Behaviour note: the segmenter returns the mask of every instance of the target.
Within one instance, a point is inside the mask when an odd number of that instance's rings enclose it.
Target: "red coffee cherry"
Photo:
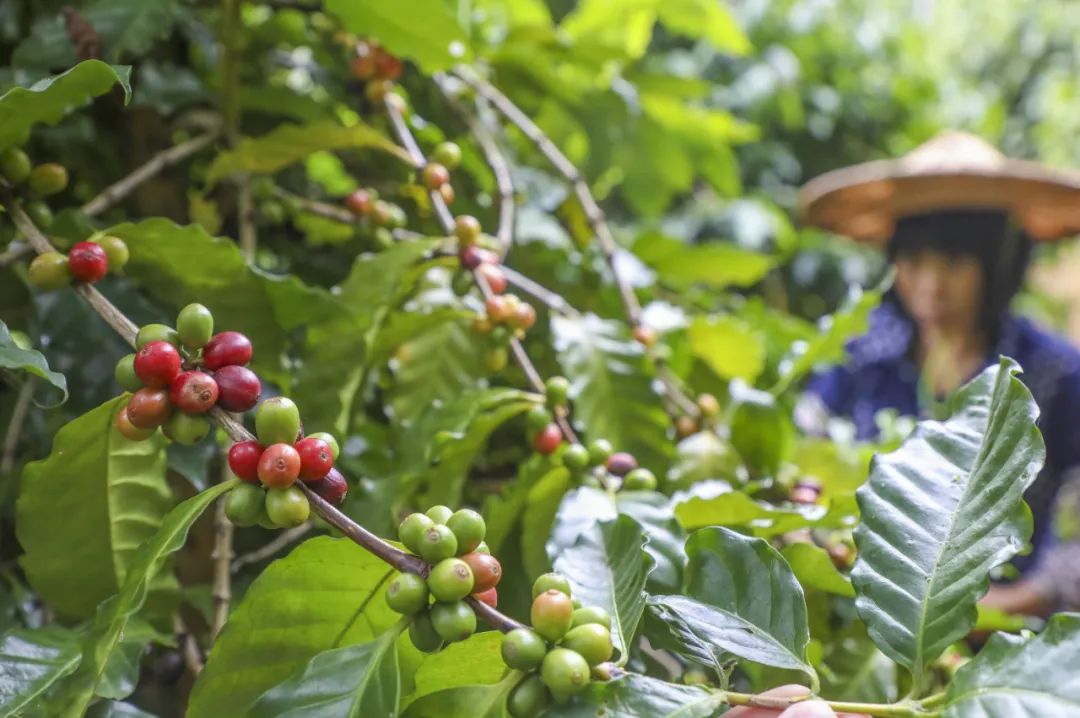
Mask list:
[[[485,280],[493,293],[497,295],[502,294],[505,290],[507,286],[507,280],[505,275],[500,267],[496,265],[488,263],[482,263],[475,270],[477,274]]]
[[[607,460],[606,465],[608,472],[615,476],[622,477],[638,467],[638,463],[634,457],[628,453],[622,452],[613,453]]]
[[[239,366],[247,364],[252,359],[252,345],[249,339],[240,332],[232,331],[225,331],[214,335],[203,349],[203,361],[206,368],[214,371],[225,366],[235,365]]]
[[[141,429],[153,429],[164,423],[171,413],[171,406],[168,400],[167,392],[161,389],[144,388],[134,393],[128,403],[126,410],[127,416],[131,424]]]
[[[471,245],[463,248],[459,254],[459,259],[463,268],[471,270],[475,269],[484,263],[499,264],[499,255],[492,251],[475,245]]]
[[[258,464],[264,450],[264,446],[253,440],[249,440],[235,443],[228,451],[228,461],[230,469],[241,480],[251,483],[258,483]]]
[[[335,468],[331,468],[324,478],[306,484],[312,491],[332,505],[339,506],[343,503],[348,491],[348,485],[343,475]]]
[[[357,43],[356,48],[356,56],[351,62],[351,71],[356,78],[363,81],[369,80],[375,76],[377,67],[376,60],[378,46],[372,43],[362,41]]]
[[[133,365],[135,373],[143,384],[150,388],[157,389],[162,389],[170,385],[180,372],[181,368],[181,357],[176,347],[166,341],[151,341],[136,353]]]
[[[550,423],[538,432],[534,438],[532,443],[535,450],[539,453],[545,455],[553,454],[559,447],[562,441],[562,435],[561,431],[556,423]]]
[[[355,214],[361,216],[370,214],[373,210],[375,199],[369,191],[361,188],[354,191],[345,197],[344,202],[347,208]]]
[[[381,47],[377,47],[374,54],[375,72],[380,78],[388,80],[397,80],[402,73],[403,67],[401,61],[386,51]]]
[[[103,278],[108,273],[108,258],[104,248],[92,242],[83,241],[75,244],[68,253],[69,265],[72,276],[76,279],[88,283],[94,283]]]
[[[170,400],[173,405],[185,413],[194,414],[204,413],[214,406],[219,396],[219,387],[213,377],[201,371],[186,371],[179,374],[172,382],[170,386]]]
[[[308,437],[295,443],[294,447],[297,451],[301,459],[300,478],[307,482],[315,481],[325,477],[333,465],[333,455],[330,446],[320,439]]]
[[[493,608],[497,608],[498,600],[498,596],[496,588],[492,587],[484,591],[482,591],[471,594],[472,598],[488,605]]]
[[[502,571],[500,562],[493,555],[473,552],[466,554],[460,558],[472,569],[474,580],[474,593],[482,592],[495,587],[501,578]]]
[[[450,174],[446,167],[438,163],[430,162],[422,169],[421,175],[422,183],[428,190],[433,191],[438,190],[450,181]]]
[[[255,373],[246,367],[234,365],[229,365],[220,368],[214,372],[213,377],[219,389],[218,405],[227,411],[236,412],[243,412],[252,408],[257,404],[261,391],[261,382]]]
[[[298,453],[291,445],[280,443],[267,447],[259,459],[257,472],[259,480],[266,486],[272,488],[285,488],[291,486],[299,476],[301,461]]]

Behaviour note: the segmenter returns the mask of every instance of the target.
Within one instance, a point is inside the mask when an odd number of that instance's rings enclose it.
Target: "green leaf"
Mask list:
[[[612,520],[596,524],[592,530],[581,535],[572,547],[559,553],[554,562],[554,570],[563,575],[571,582],[574,597],[580,599],[584,605],[604,608],[612,617],[612,639],[620,655],[617,665],[624,665],[629,658],[629,649],[645,606],[644,586],[654,561],[644,550],[646,538],[637,522],[625,515]]]
[[[304,668],[313,657],[326,651],[373,640],[400,618],[387,607],[382,593],[396,571],[349,540],[320,537],[307,540],[285,557],[271,564],[252,584],[215,643],[193,689],[187,715],[192,718],[242,715],[261,694]]]
[[[722,289],[730,287],[748,287],[760,281],[777,263],[774,257],[749,251],[729,242],[711,241],[692,245],[653,231],[640,235],[632,246],[633,253],[656,271],[662,283],[681,290],[696,284],[702,284],[714,289]]]
[[[54,125],[67,114],[88,102],[92,98],[106,93],[118,82],[124,90],[126,101],[130,96],[130,67],[111,66],[98,60],[86,60],[60,75],[42,80],[27,88],[15,87],[0,97],[0,150],[25,144],[34,125],[41,123]]]
[[[552,550],[554,538],[563,515],[561,511],[567,499],[571,481],[570,472],[564,467],[559,467],[543,475],[528,492],[519,538],[524,567],[529,575],[535,576],[550,570],[552,558],[555,554]],[[605,493],[596,490],[583,488],[579,491],[601,496],[602,503],[596,504],[596,517],[588,525],[599,518],[612,503]],[[579,533],[563,534],[566,547],[575,542]],[[533,538],[552,535],[552,540],[544,544]],[[613,512],[606,518],[615,518]],[[575,507],[577,502],[571,502]]]
[[[376,640],[323,652],[312,658],[304,668],[262,695],[245,715],[249,718],[361,718],[365,716],[396,716],[401,694],[401,681],[398,670],[396,644],[400,634],[400,626],[384,631]]]
[[[76,672],[65,682],[67,698],[63,715],[68,718],[83,715],[94,696],[96,689],[109,666],[115,650],[125,639],[125,632],[131,619],[144,604],[151,582],[161,569],[169,556],[184,545],[190,528],[212,502],[237,484],[239,480],[230,480],[201,492],[178,505],[164,517],[157,532],[141,545],[131,562],[130,568],[119,593],[100,605],[83,644],[83,659]]]
[[[701,431],[680,441],[676,447],[676,455],[667,477],[669,485],[681,488],[687,488],[702,481],[713,480],[731,481],[736,479],[741,462],[736,451],[726,442],[722,440],[712,431]]]
[[[93,705],[87,713],[87,718],[157,718],[152,714],[140,709],[135,706],[125,702],[111,701],[103,701]]]
[[[801,585],[846,597],[853,598],[855,593],[849,579],[840,573],[825,550],[810,543],[795,543],[783,548],[782,554]]]
[[[656,20],[656,6],[659,0],[636,0],[624,3],[613,3],[608,0],[584,0],[562,19],[559,29],[561,34],[578,43],[589,45],[594,44],[615,49],[627,60],[640,58],[648,47]]]
[[[702,688],[675,684],[646,676],[629,673],[608,681],[592,681],[579,699],[563,706],[559,706],[543,714],[551,718],[595,718],[600,715],[606,718],[710,718],[726,705],[724,692],[712,692]]]
[[[667,436],[669,421],[653,388],[645,365],[643,348],[628,338],[625,324],[588,315],[581,319],[552,317],[552,326],[556,350],[565,374],[570,380],[575,419],[582,425],[589,437],[608,439],[618,450],[631,452],[644,465],[659,471],[666,466],[671,449]]]
[[[897,451],[874,458],[868,482],[856,492],[862,519],[854,534],[859,556],[852,573],[859,614],[867,625],[871,637],[889,657],[912,671],[916,689],[921,688],[926,666],[950,644],[966,635],[976,621],[976,601],[987,591],[989,570],[1012,557],[1024,546],[1032,532],[1031,515],[1021,497],[1042,466],[1045,455],[1044,443],[1035,423],[1039,411],[1030,393],[1016,376],[1019,366],[1004,357],[999,365],[988,368],[956,394],[953,414],[946,422],[923,421]]]
[[[32,586],[59,614],[73,619],[90,616],[101,601],[119,590],[139,547],[154,535],[173,500],[165,479],[165,440],[160,433],[145,441],[134,442],[124,438],[114,426],[115,415],[126,405],[127,395],[118,397],[65,424],[56,435],[49,457],[26,465],[16,510],[16,533],[25,552],[20,561]]]
[[[733,316],[696,316],[687,329],[691,349],[694,355],[702,361],[723,379],[740,379],[752,384],[765,368],[765,348],[761,337],[752,327]]]
[[[339,18],[346,29],[360,35],[376,37],[389,52],[415,61],[426,74],[448,69],[458,62],[469,61],[469,52],[466,35],[444,0],[411,0],[407,5],[391,0],[370,0],[360,3],[349,0],[326,0],[325,9]],[[417,22],[417,18],[423,18],[423,23]]]
[[[686,596],[653,596],[649,606],[662,619],[671,623],[673,631],[692,644],[704,644],[757,663],[805,672],[816,686],[817,676],[807,657],[809,637],[806,606],[801,587],[781,555],[764,540],[747,537],[724,528],[706,528],[695,533],[687,540]]]
[[[403,718],[505,718],[506,714],[505,705],[508,694],[520,679],[520,674],[512,671],[500,682],[487,685],[469,685],[450,688],[425,695],[410,704],[402,714]],[[501,663],[501,657],[497,660]]]
[[[18,346],[4,322],[0,320],[0,368],[25,372],[45,380],[50,384],[63,392],[63,401],[66,401],[68,394],[66,377],[62,374],[50,370],[47,360],[41,353],[31,349],[24,349]]]
[[[408,699],[407,704],[452,688],[497,684],[505,678],[509,670],[501,659],[501,647],[503,634],[497,631],[487,631],[475,634],[464,641],[450,644],[438,652],[426,656],[414,675],[415,689]]]
[[[37,629],[16,628],[9,631],[0,638],[0,718],[6,718],[33,704],[49,687],[76,669],[81,659],[79,634],[72,630],[56,625],[52,625]]]
[[[977,656],[958,671],[946,692],[946,704],[941,718],[1069,718],[1080,714],[1080,683],[1075,679],[1080,672],[1080,614],[1067,613],[1054,616],[1040,635],[1024,640],[1000,634],[995,634]]]
[[[675,514],[683,528],[690,531],[709,526],[744,527],[759,537],[770,537],[803,528],[831,526],[832,522],[826,522],[830,512],[823,506],[795,506],[784,508],[757,501],[745,493],[728,489],[711,496],[690,496],[684,499],[678,499],[675,508]],[[840,522],[835,528],[844,525]]]
[[[240,172],[259,174],[272,174],[292,164],[305,159],[313,153],[322,151],[364,148],[376,149],[393,155],[407,164],[412,164],[408,154],[377,130],[360,121],[348,128],[328,119],[305,124],[281,124],[268,133],[257,138],[243,138],[234,149],[225,151],[216,157],[207,172],[207,183],[211,185],[231,173]]]
[[[726,5],[710,0],[665,0],[657,5],[660,23],[673,33],[684,35],[688,37],[705,39],[718,50],[735,55],[744,55],[750,50],[751,46],[749,41],[738,26],[730,10]]]

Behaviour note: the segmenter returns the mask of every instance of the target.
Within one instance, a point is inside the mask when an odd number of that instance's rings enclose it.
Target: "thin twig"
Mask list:
[[[24,257],[33,253],[33,248],[27,244],[13,240],[6,251],[0,253],[0,267],[4,267]]]
[[[227,621],[229,616],[231,599],[231,582],[230,565],[233,558],[232,544],[233,532],[233,525],[225,513],[226,500],[219,500],[215,509],[214,524],[214,541],[211,557],[213,568],[212,598],[214,609],[213,619],[210,630],[211,642],[215,640]],[[232,477],[223,453],[222,462],[221,481],[227,481]]]
[[[16,398],[8,428],[4,441],[2,456],[0,460],[0,476],[7,476],[14,467],[15,454],[32,401],[33,394],[36,384],[36,377],[30,376],[23,383]]]
[[[245,566],[258,563],[274,556],[286,547],[307,535],[312,529],[312,524],[308,522],[296,527],[280,532],[274,539],[255,550],[237,557],[230,566],[230,571],[234,574],[238,573]]]
[[[198,676],[204,666],[205,661],[195,639],[178,611],[174,616],[174,634],[180,647],[184,662],[190,673],[194,676]]]
[[[530,278],[504,265],[500,267],[508,282],[545,304],[552,310],[564,315],[574,317],[580,317],[580,312],[571,305],[560,295],[536,282]]]
[[[275,196],[295,203],[301,210],[327,219],[345,224],[357,224],[357,216],[345,208],[335,205],[310,199],[288,191],[275,185],[274,190]]]

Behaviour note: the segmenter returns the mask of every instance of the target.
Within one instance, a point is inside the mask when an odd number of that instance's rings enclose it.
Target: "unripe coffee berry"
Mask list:
[[[507,366],[509,357],[508,351],[506,347],[498,346],[500,347],[490,347],[483,355],[483,361],[485,369],[489,372],[500,372]]]
[[[31,162],[29,157],[23,150],[16,148],[8,148],[0,152],[0,173],[11,185],[17,185],[26,180],[31,171]]]
[[[534,438],[532,443],[535,450],[542,455],[549,455],[554,453],[558,448],[562,441],[562,434],[557,424],[551,423],[546,426],[537,433]]]
[[[477,623],[475,614],[470,606],[463,601],[457,601],[450,603],[437,603],[431,608],[430,613],[432,624],[437,634],[444,640],[450,642],[463,641],[476,631]]]
[[[563,451],[561,456],[564,466],[574,472],[582,471],[589,466],[589,453],[587,448],[580,444],[569,444]]]
[[[331,468],[324,478],[308,483],[308,487],[316,494],[332,505],[339,506],[343,503],[348,491],[348,484],[343,475],[336,468]]]
[[[505,634],[501,644],[501,655],[507,666],[513,669],[525,671],[530,671],[539,667],[547,650],[547,645],[544,639],[533,630],[526,628],[517,628]]]
[[[298,409],[294,402],[286,397],[274,397],[264,401],[257,407],[255,417],[256,433],[261,443],[265,445],[282,443],[291,445],[295,441],[300,429],[300,419]]]
[[[453,510],[444,505],[437,505],[430,507],[425,514],[436,523],[445,525],[453,514]]]
[[[596,439],[588,444],[588,448],[590,457],[590,464],[594,466],[605,464],[613,452],[613,446],[607,439]]]
[[[462,247],[467,247],[474,244],[479,237],[482,230],[481,224],[477,218],[471,215],[458,215],[455,219],[455,235]]]
[[[389,607],[396,612],[406,615],[414,615],[427,608],[429,601],[429,592],[427,584],[422,577],[412,573],[402,573],[393,579],[388,586],[386,592],[386,601]]]
[[[646,468],[638,468],[628,472],[624,478],[622,488],[626,490],[635,491],[652,491],[656,489],[657,485],[657,480],[654,474]]]
[[[138,390],[144,386],[136,374],[134,368],[134,354],[128,354],[118,361],[114,370],[114,376],[118,384],[127,391],[134,392]]]
[[[300,458],[298,453],[291,444],[281,443],[275,443],[264,450],[258,462],[258,478],[263,485],[273,488],[283,488],[291,486],[299,476],[300,466]]]
[[[268,517],[277,526],[283,528],[290,528],[298,526],[308,519],[310,512],[310,505],[302,491],[295,487],[286,488],[272,488],[267,491],[265,506]]]
[[[307,482],[318,480],[326,476],[333,465],[333,457],[330,447],[324,442],[319,439],[308,437],[295,443],[294,447],[300,456],[301,463],[300,478]]]
[[[163,324],[157,323],[153,323],[142,326],[138,331],[136,338],[136,349],[140,350],[148,344],[155,341],[164,341],[176,347],[180,347],[180,341],[179,336],[173,328]]]
[[[228,462],[231,472],[242,480],[251,483],[258,483],[258,468],[259,460],[264,450],[263,446],[253,439],[236,443],[231,446],[228,453]]]
[[[227,365],[213,372],[213,378],[219,389],[218,405],[227,411],[236,412],[244,412],[254,407],[258,402],[261,391],[261,383],[256,374],[246,367],[234,365]]]
[[[534,582],[532,589],[532,598],[534,599],[549,590],[555,590],[564,593],[567,597],[571,597],[571,585],[567,578],[559,574],[552,572],[540,575]]]
[[[530,432],[538,431],[546,426],[553,421],[553,414],[543,406],[534,406],[526,413],[526,420],[527,426]]]
[[[76,243],[68,252],[69,266],[72,276],[77,280],[88,283],[97,282],[107,274],[109,268],[107,255],[101,246],[92,242],[85,241]]]
[[[46,203],[39,200],[34,200],[26,203],[24,210],[31,220],[39,229],[46,230],[50,228],[53,223],[54,219],[52,211]]]
[[[163,341],[152,341],[137,352],[133,364],[136,375],[145,386],[155,389],[161,389],[167,387],[179,375],[181,367],[181,357],[175,346]]]
[[[485,263],[477,267],[475,271],[478,276],[482,277],[494,294],[501,294],[506,290],[507,284],[506,276],[500,267],[493,264]]]
[[[523,331],[530,329],[536,322],[537,316],[535,308],[530,304],[526,302],[522,302],[515,307],[513,312],[508,321],[509,324],[516,329]]]
[[[611,455],[606,462],[606,467],[609,473],[615,476],[622,477],[626,475],[638,467],[636,459],[628,453],[622,452],[618,452]]]
[[[427,579],[430,591],[437,601],[447,602],[461,600],[473,593],[474,579],[471,569],[465,561],[457,558],[447,558],[434,565]]]
[[[424,186],[431,191],[435,191],[450,181],[450,174],[446,167],[436,162],[429,162],[423,169],[421,173],[421,179]]]
[[[489,555],[491,554],[490,547],[483,541],[474,549],[473,553],[480,553]]]
[[[508,696],[506,704],[507,712],[511,718],[536,718],[550,703],[551,695],[538,674],[531,674],[524,677],[512,690]]]
[[[359,216],[369,215],[373,210],[375,199],[371,192],[365,189],[357,189],[347,195],[344,201],[345,205],[350,211]]]
[[[457,542],[453,533],[445,525],[434,524],[423,532],[418,547],[418,553],[428,563],[435,564],[441,561],[455,556],[457,552]]]
[[[563,648],[556,648],[549,652],[543,660],[540,673],[542,681],[552,693],[556,700],[563,700],[584,690],[588,685],[590,674],[588,663],[579,653]]]
[[[338,442],[332,434],[325,432],[317,432],[309,435],[309,438],[318,439],[326,443],[330,447],[333,461],[336,461],[339,456],[340,450]]]
[[[214,406],[218,399],[219,393],[219,388],[213,377],[201,371],[187,371],[179,373],[170,385],[170,400],[172,404],[183,412],[191,414],[199,414],[204,413]]]
[[[456,143],[447,141],[437,145],[432,153],[432,159],[437,162],[452,170],[459,166],[462,158],[461,148]]]
[[[181,412],[173,412],[161,427],[166,437],[179,444],[186,446],[192,446],[200,442],[209,434],[211,427],[210,423],[205,417]]]
[[[29,265],[29,278],[32,284],[43,290],[54,290],[62,288],[70,284],[72,277],[68,257],[56,252],[47,252],[35,257]]]
[[[590,666],[596,665],[609,660],[613,652],[612,638],[609,630],[603,626],[595,623],[589,623],[569,630],[560,645],[581,655]]]
[[[603,608],[596,606],[589,606],[575,609],[572,621],[572,628],[592,623],[599,624],[610,630],[611,626],[611,618],[609,613]]]
[[[493,608],[497,608],[498,602],[498,598],[497,589],[493,587],[484,591],[473,593],[472,598]]]
[[[171,408],[166,391],[160,389],[144,388],[134,393],[128,403],[126,410],[128,418],[134,426],[144,429],[153,429],[164,423],[171,413]]]
[[[191,349],[200,349],[207,345],[213,335],[214,321],[213,316],[209,309],[201,304],[193,303],[184,307],[178,314],[176,325],[176,331],[183,345]]]
[[[92,240],[96,244],[100,245],[105,252],[107,257],[109,271],[116,273],[123,269],[130,259],[130,252],[125,242],[118,237],[110,235],[106,235]]]
[[[29,188],[35,193],[42,196],[48,196],[61,192],[67,187],[69,179],[67,170],[64,166],[56,163],[44,163],[33,168],[30,173],[28,179]]]
[[[408,516],[399,524],[398,531],[399,541],[415,554],[419,554],[419,550],[425,532],[436,524],[431,518],[422,513],[413,513]]]
[[[531,609],[531,623],[534,630],[548,640],[557,641],[563,637],[569,629],[572,623],[573,605],[569,596],[561,591],[554,589],[550,589],[540,594],[534,599]]]
[[[227,517],[235,524],[242,527],[256,525],[265,515],[265,492],[260,487],[249,484],[241,484],[231,490],[226,500],[225,511]]]
[[[721,409],[719,402],[715,396],[707,393],[703,393],[697,397],[697,405],[703,417],[711,418],[716,416],[720,413]]]
[[[445,204],[450,205],[454,202],[456,195],[454,188],[451,184],[447,183],[439,187],[437,191]]]
[[[633,336],[636,341],[647,348],[651,348],[656,344],[657,338],[656,332],[652,329],[648,327],[639,325],[633,329]]]
[[[131,423],[125,407],[118,411],[115,418],[115,425],[118,431],[126,438],[133,441],[142,441],[147,439],[155,433],[157,427],[143,428],[138,427]]]
[[[487,554],[473,552],[464,554],[461,558],[471,569],[474,581],[473,592],[481,592],[494,587],[499,583],[502,573],[501,565],[497,558]]]
[[[570,382],[565,377],[559,376],[555,376],[548,379],[545,385],[545,394],[548,405],[550,408],[562,407],[567,404],[570,387]]]
[[[430,611],[426,611],[415,616],[409,628],[409,637],[414,646],[422,652],[429,653],[439,650],[445,642],[436,631],[432,623]]]
[[[452,514],[445,522],[446,526],[453,532],[457,540],[457,549],[459,554],[472,552],[484,538],[486,531],[486,525],[484,519],[479,513],[471,509],[460,509]]]

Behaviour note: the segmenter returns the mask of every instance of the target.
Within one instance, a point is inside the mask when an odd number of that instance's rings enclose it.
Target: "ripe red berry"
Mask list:
[[[539,453],[545,455],[553,454],[558,448],[562,441],[562,434],[557,424],[550,423],[538,432],[534,438],[532,443],[535,450]]]
[[[369,191],[361,188],[354,191],[347,196],[344,201],[347,208],[355,214],[359,216],[367,215],[371,213],[373,209],[375,199]]]
[[[258,466],[264,447],[256,441],[249,440],[235,443],[228,451],[228,462],[231,472],[242,480],[251,483],[258,483]]]
[[[485,280],[493,293],[497,295],[503,293],[507,286],[507,280],[505,275],[500,267],[496,265],[488,263],[483,263],[475,269],[477,274]]]
[[[170,386],[170,400],[173,405],[185,413],[196,414],[204,413],[214,406],[219,396],[219,389],[218,385],[212,376],[200,371],[186,371],[179,374],[172,382]]]
[[[450,181],[450,174],[446,167],[438,163],[430,162],[422,168],[421,177],[423,185],[430,191],[435,191],[439,189]]]
[[[219,389],[218,405],[227,411],[238,412],[243,412],[252,408],[257,404],[261,391],[261,382],[255,373],[246,367],[234,365],[229,365],[220,368],[214,372],[213,377]]]
[[[492,587],[484,591],[477,592],[472,594],[472,598],[488,605],[493,608],[497,608],[498,600],[498,596],[496,588]]]
[[[108,268],[108,258],[104,249],[96,243],[84,241],[76,243],[68,252],[69,266],[72,275],[75,279],[89,283],[97,282],[107,274]]]
[[[395,80],[399,78],[403,69],[401,61],[380,47],[376,48],[374,60],[375,64],[375,72],[380,78],[390,80]]]
[[[622,452],[613,453],[607,460],[606,465],[608,472],[615,476],[622,477],[638,467],[638,463],[634,457],[628,453]]]
[[[343,475],[336,468],[331,468],[324,478],[306,484],[313,492],[331,504],[336,506],[340,506],[344,500],[348,491],[348,485]]]
[[[127,416],[131,424],[142,429],[150,429],[161,425],[168,417],[172,408],[168,400],[167,392],[161,389],[144,388],[134,393],[128,403],[126,410]]]
[[[376,72],[376,58],[377,46],[373,44],[365,42],[358,42],[355,49],[357,54],[355,58],[351,61],[351,70],[354,76],[358,79],[364,81],[368,80],[375,76]]]
[[[502,573],[501,564],[493,555],[473,552],[465,554],[461,558],[469,566],[473,573],[474,581],[473,592],[478,593],[493,588],[499,583]]]
[[[137,352],[133,364],[135,373],[143,384],[154,389],[161,389],[170,385],[180,372],[181,368],[181,357],[176,347],[166,341],[152,341]]]
[[[214,335],[203,349],[203,361],[207,369],[216,370],[224,366],[237,365],[241,366],[247,364],[252,358],[252,345],[250,341],[244,334],[234,331],[225,331]]]
[[[309,437],[296,442],[294,446],[298,453],[301,461],[300,478],[307,482],[318,480],[324,478],[333,465],[333,457],[331,448],[327,443],[319,439]]]
[[[299,476],[301,463],[299,454],[290,444],[278,443],[267,447],[260,457],[258,464],[258,478],[266,486],[272,488],[285,488],[291,486]]]

